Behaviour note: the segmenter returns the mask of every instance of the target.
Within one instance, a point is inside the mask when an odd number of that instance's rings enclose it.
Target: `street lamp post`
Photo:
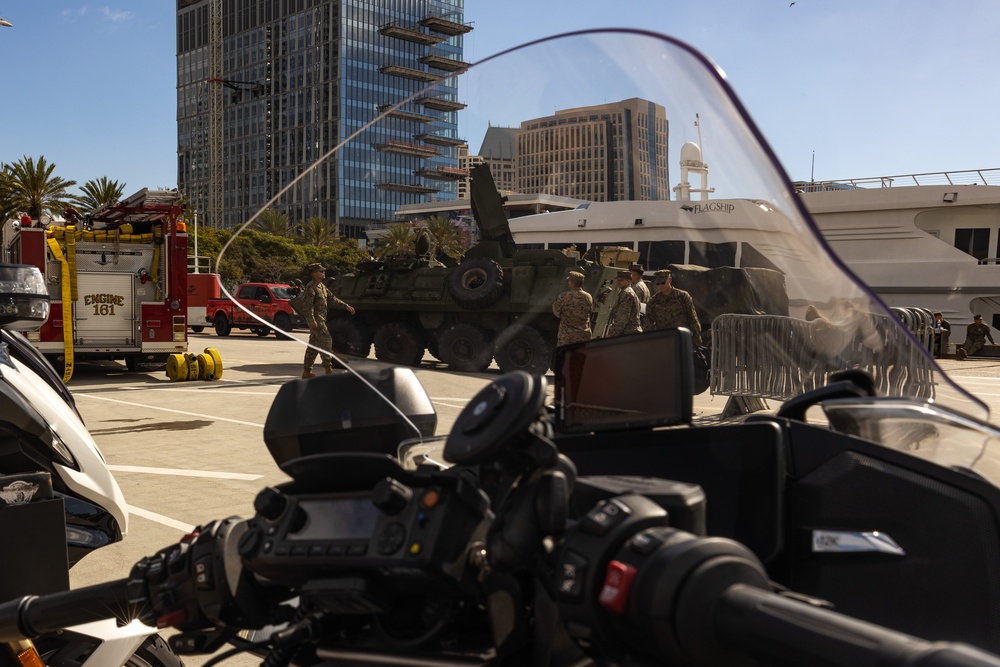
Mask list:
[[[198,252],[198,212],[196,208],[193,213],[194,248],[195,268],[195,273],[200,273],[200,264]]]

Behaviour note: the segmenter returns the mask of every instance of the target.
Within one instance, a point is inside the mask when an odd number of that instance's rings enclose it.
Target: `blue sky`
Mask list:
[[[1000,4],[994,0],[836,0],[713,0],[619,0],[613,3],[560,0],[466,0],[466,17],[476,28],[466,39],[466,60],[474,61],[532,39],[571,30],[602,27],[637,27],[675,36],[702,50],[725,70],[739,95],[793,179],[809,179],[815,150],[815,178],[828,179],[1000,167],[1000,73],[1000,43],[995,34],[1000,22]],[[0,30],[4,101],[0,110],[0,162],[43,155],[57,166],[57,175],[80,182],[104,176],[127,183],[126,190],[176,185],[175,71],[174,6],[173,0],[121,0],[107,4],[52,0],[0,0],[0,16],[15,24]]]

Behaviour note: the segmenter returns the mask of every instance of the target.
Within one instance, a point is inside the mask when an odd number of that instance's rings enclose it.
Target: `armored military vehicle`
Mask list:
[[[471,203],[481,240],[468,251],[457,266],[446,266],[435,259],[430,236],[418,234],[416,255],[362,263],[355,272],[338,276],[331,291],[356,309],[355,317],[342,317],[343,311],[331,310],[329,325],[336,351],[366,357],[374,343],[376,359],[397,364],[418,365],[427,350],[455,371],[483,371],[495,359],[501,371],[521,370],[543,374],[550,365],[559,322],[550,309],[557,295],[567,288],[568,273],[578,270],[585,275],[584,289],[596,297],[595,331],[603,330],[609,306],[601,296],[613,290],[617,268],[604,265],[599,257],[576,259],[558,250],[516,250],[499,193],[487,165],[472,168]]]

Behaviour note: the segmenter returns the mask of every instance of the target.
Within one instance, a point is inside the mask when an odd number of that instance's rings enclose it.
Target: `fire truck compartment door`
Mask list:
[[[78,300],[76,304],[75,333],[76,344],[81,347],[134,346],[136,339],[135,309],[135,275],[130,273],[82,273],[78,274]]]

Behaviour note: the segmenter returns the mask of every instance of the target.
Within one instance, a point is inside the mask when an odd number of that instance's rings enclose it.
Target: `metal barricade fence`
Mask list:
[[[785,400],[828,383],[830,372],[847,368],[861,368],[872,374],[880,395],[904,395],[933,398],[935,387],[932,364],[887,317],[868,313],[857,313],[850,321],[841,322],[822,320],[807,321],[784,316],[728,314],[719,316],[712,322],[711,394]]]

